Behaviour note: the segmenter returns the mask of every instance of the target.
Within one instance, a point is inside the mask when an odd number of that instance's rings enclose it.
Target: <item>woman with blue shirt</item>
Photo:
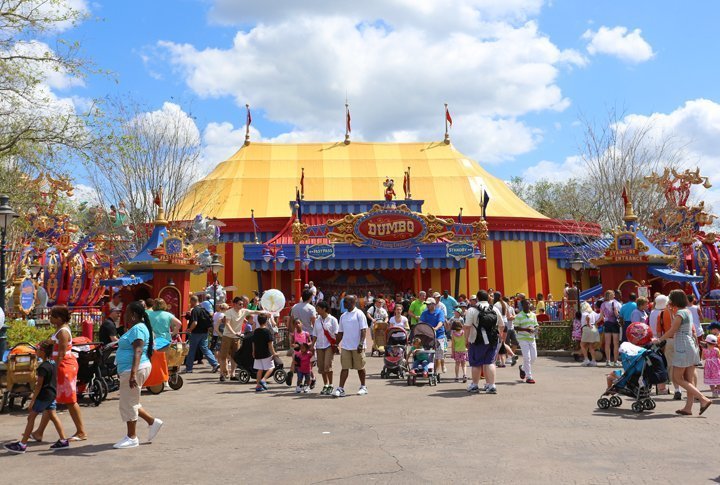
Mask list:
[[[119,406],[121,417],[127,424],[127,435],[113,446],[119,449],[139,447],[139,442],[136,432],[137,418],[141,417],[149,426],[148,442],[152,441],[163,425],[162,421],[151,416],[140,404],[141,389],[151,370],[150,358],[153,352],[153,332],[149,317],[143,305],[139,302],[133,302],[128,307],[126,314],[126,325],[132,327],[119,339],[116,355],[116,362],[120,381],[119,398]]]

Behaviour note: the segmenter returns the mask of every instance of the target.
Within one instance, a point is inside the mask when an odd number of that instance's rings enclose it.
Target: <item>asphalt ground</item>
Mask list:
[[[368,396],[357,396],[358,375],[350,374],[345,398],[319,396],[320,386],[309,394],[294,394],[294,389],[272,383],[268,392],[256,395],[253,384],[221,383],[206,364],[187,376],[182,390],[167,390],[159,395],[143,394],[142,405],[166,424],[154,442],[129,450],[114,450],[111,445],[124,436],[125,428],[119,417],[116,392],[98,407],[85,404],[82,409],[90,439],[61,452],[48,451],[49,443],[31,444],[26,455],[12,455],[0,450],[0,483],[159,483],[163,484],[248,483],[572,483],[584,484],[667,483],[720,483],[717,447],[720,406],[711,406],[703,416],[679,417],[673,413],[682,406],[667,396],[659,397],[656,410],[639,414],[632,412],[627,398],[620,408],[599,411],[595,403],[605,387],[606,368],[584,368],[569,360],[541,357],[535,365],[536,385],[521,383],[516,366],[498,370],[498,395],[468,394],[463,384],[443,379],[438,386],[408,386],[404,380],[378,378],[383,359],[368,357]],[[26,423],[25,411],[0,415],[0,438],[6,442],[19,436]],[[60,413],[67,432],[75,431],[68,414]],[[141,440],[148,432],[143,422],[137,424]],[[57,438],[51,426],[44,437],[51,442]]]

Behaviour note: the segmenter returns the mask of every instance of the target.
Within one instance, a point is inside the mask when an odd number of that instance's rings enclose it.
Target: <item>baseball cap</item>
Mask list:
[[[472,300],[477,300],[477,296],[474,294],[472,295],[470,295],[469,299]]]
[[[710,334],[705,337],[705,342],[707,343],[716,344],[718,343],[718,339],[717,338],[715,335]]]
[[[441,294],[438,292],[434,292],[433,295],[433,297],[437,299],[440,298]]]
[[[436,300],[433,298],[428,298],[425,302],[425,304],[436,304]]]

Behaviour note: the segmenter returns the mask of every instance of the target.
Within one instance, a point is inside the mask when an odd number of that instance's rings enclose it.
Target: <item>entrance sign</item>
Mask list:
[[[317,244],[308,246],[306,250],[309,258],[313,260],[320,260],[327,259],[335,257],[335,250],[334,245],[330,244]]]
[[[474,245],[467,243],[452,243],[447,245],[447,257],[452,257],[458,261],[462,259],[466,259],[472,257],[474,253]]]

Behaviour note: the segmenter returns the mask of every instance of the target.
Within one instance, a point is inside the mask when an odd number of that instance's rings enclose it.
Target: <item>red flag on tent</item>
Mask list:
[[[300,188],[301,192],[300,193],[302,198],[304,199],[304,168],[302,168],[301,171]]]
[[[626,206],[629,204],[629,198],[628,191],[626,185],[624,185],[623,188],[622,194],[621,196]]]
[[[154,197],[153,202],[156,206],[160,207],[162,204],[161,195],[161,191],[159,190],[155,193]]]
[[[408,185],[409,179],[408,181],[409,175],[407,171],[405,173],[404,171],[403,188],[405,198],[407,198],[408,194]]]
[[[449,124],[451,128],[452,126],[452,118],[447,107],[446,108],[446,120]]]
[[[347,133],[350,133],[351,131],[351,117],[350,112],[348,107],[346,115],[346,129]]]
[[[247,111],[246,124],[248,128],[251,125],[252,121],[251,113],[247,104],[246,107]]]

